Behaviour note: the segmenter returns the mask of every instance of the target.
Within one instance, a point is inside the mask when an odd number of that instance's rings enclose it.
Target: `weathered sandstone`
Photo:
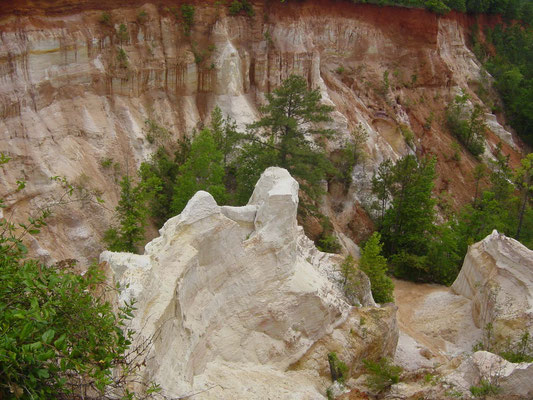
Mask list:
[[[158,238],[147,244],[144,255],[103,252],[100,260],[107,262],[121,286],[120,302],[136,298],[137,311],[131,326],[144,338],[155,337],[145,373],[150,378],[158,381],[169,395],[175,396],[210,388],[198,398],[208,399],[245,398],[244,393],[253,392],[252,398],[308,399],[321,398],[330,379],[327,367],[327,353],[333,350],[355,369],[363,358],[376,358],[394,353],[398,336],[395,320],[395,306],[375,308],[367,283],[362,285],[363,293],[357,302],[371,307],[353,308],[341,292],[338,266],[343,257],[319,252],[309,240],[304,238],[303,229],[297,225],[298,183],[283,169],[272,167],[263,173],[247,206],[243,207],[220,207],[207,192],[197,192],[182,213],[166,222]]]
[[[460,273],[451,288],[457,293],[471,299],[473,320],[479,328],[484,328],[491,322],[493,330],[495,343],[503,344],[508,339],[516,343],[526,331],[533,337],[533,252],[515,240],[493,231],[491,235],[470,247],[466,256]]]
[[[34,252],[50,262],[64,258],[78,258],[81,265],[100,251],[102,234],[109,226],[119,192],[117,180],[127,173],[134,177],[136,167],[158,147],[146,140],[145,120],[150,119],[169,129],[175,139],[191,133],[192,129],[209,120],[210,112],[217,104],[242,127],[258,117],[258,108],[267,93],[293,72],[307,77],[311,87],[320,89],[326,103],[336,106],[332,126],[340,135],[327,145],[330,152],[351,138],[351,133],[359,124],[369,132],[366,161],[359,164],[354,172],[354,184],[346,191],[332,191],[322,211],[330,217],[346,248],[358,251],[348,239],[363,240],[372,226],[359,204],[369,202],[367,183],[375,167],[386,158],[395,159],[413,151],[403,137],[400,128],[410,128],[415,134],[414,145],[420,154],[438,154],[440,177],[437,190],[448,190],[459,203],[470,200],[471,171],[476,161],[465,153],[459,163],[449,160],[451,137],[436,121],[459,88],[465,88],[475,100],[480,67],[465,42],[471,20],[453,13],[443,18],[422,10],[378,7],[329,0],[288,2],[253,0],[256,17],[228,16],[227,7],[198,1],[191,36],[184,36],[182,24],[170,9],[177,4],[162,0],[150,2],[113,0],[104,3],[91,0],[70,1],[4,0],[0,12],[0,151],[8,153],[13,159],[0,176],[0,196],[7,199],[8,212],[32,210],[61,195],[61,190],[49,180],[49,176],[65,176],[79,187],[100,191],[106,207],[93,203],[72,203],[58,211],[43,235],[35,239]],[[502,117],[489,116],[491,129],[506,142],[505,147],[516,160],[512,135],[501,126]],[[129,38],[121,42],[116,30],[124,22]],[[436,120],[429,131],[422,127],[432,111]],[[27,189],[16,191],[16,181],[22,178],[29,182]],[[127,65],[121,65],[117,56],[122,47],[127,55]],[[99,22],[105,11],[112,17],[110,25]],[[147,13],[145,21],[137,19],[141,9]],[[492,147],[497,135],[491,134],[488,139]],[[489,18],[479,22],[490,24]]]

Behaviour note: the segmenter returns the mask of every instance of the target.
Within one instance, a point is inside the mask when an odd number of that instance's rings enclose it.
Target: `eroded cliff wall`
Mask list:
[[[470,199],[474,159],[463,151],[460,162],[452,159],[451,137],[443,127],[444,106],[464,87],[475,102],[481,102],[474,91],[482,84],[479,65],[465,43],[471,19],[453,14],[442,18],[422,10],[375,7],[331,0],[310,0],[282,4],[277,1],[254,1],[255,17],[228,15],[227,6],[198,2],[190,36],[184,34],[184,26],[174,11],[182,2],[91,1],[24,1],[3,1],[0,11],[0,150],[13,158],[0,177],[0,196],[7,198],[8,212],[35,209],[63,193],[48,177],[62,175],[80,187],[103,192],[104,206],[88,199],[67,205],[56,212],[47,233],[32,241],[33,251],[50,261],[64,258],[91,259],[101,248],[101,234],[109,225],[119,194],[117,177],[130,173],[157,148],[145,139],[144,120],[156,120],[179,138],[206,121],[216,104],[242,127],[259,116],[258,108],[267,93],[293,72],[305,76],[312,87],[320,88],[325,101],[335,106],[333,127],[340,133],[328,146],[333,152],[360,123],[370,133],[366,146],[368,157],[354,169],[354,183],[348,192],[331,185],[323,211],[331,216],[336,229],[357,240],[364,236],[368,223],[357,204],[368,202],[368,178],[378,163],[388,158],[395,159],[410,152],[438,155],[438,192],[449,192],[457,205]],[[487,111],[486,118],[490,128],[488,157],[497,140],[505,141],[505,149],[515,159],[521,150],[516,138],[499,123],[503,120]],[[120,40],[117,31],[120,24],[126,24],[129,38]],[[402,133],[407,127],[416,134],[409,144]],[[20,178],[29,181],[28,189],[16,190]],[[110,24],[100,22],[104,11],[110,14]],[[126,62],[118,56],[122,47],[128,57]],[[494,22],[481,18],[481,25]],[[142,10],[147,17],[138,18]]]

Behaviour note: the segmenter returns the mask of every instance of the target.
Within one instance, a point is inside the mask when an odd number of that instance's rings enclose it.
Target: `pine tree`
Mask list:
[[[319,182],[326,177],[326,172],[332,172],[333,168],[321,147],[324,139],[333,135],[333,131],[317,127],[318,124],[332,120],[330,114],[334,107],[322,104],[320,90],[309,90],[305,79],[296,75],[292,75],[284,81],[280,87],[266,95],[267,103],[261,110],[264,115],[261,120],[251,125],[251,129],[258,129],[267,140],[260,143],[264,147],[270,147],[276,154],[276,165],[285,168],[294,176],[299,179],[303,189],[313,198],[318,198],[320,191]],[[309,138],[315,137],[315,143]]]
[[[108,249],[112,251],[121,251],[135,253],[137,244],[143,240],[145,231],[146,221],[145,193],[140,185],[134,186],[129,176],[124,176],[120,183],[121,191],[121,197],[116,208],[117,217],[119,221],[119,227],[110,229],[105,232],[104,240],[108,246]]]
[[[394,284],[390,278],[386,275],[387,269],[387,259],[381,254],[383,246],[380,241],[381,237],[379,233],[375,232],[369,239],[364,246],[359,264],[360,269],[367,275],[370,281],[372,294],[376,303],[382,303],[391,302],[394,300],[393,295]]]

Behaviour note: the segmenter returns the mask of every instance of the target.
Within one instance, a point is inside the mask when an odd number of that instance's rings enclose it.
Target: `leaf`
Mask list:
[[[29,336],[31,332],[33,327],[34,327],[32,322],[29,322],[25,324],[22,330],[19,335],[20,339],[24,340],[25,339]]]
[[[52,340],[55,334],[55,332],[53,329],[49,329],[42,335],[42,339],[44,343],[49,344]]]
[[[65,341],[66,337],[66,335],[64,332],[58,339],[54,341],[54,345],[57,349],[62,350],[66,347]]]
[[[42,348],[42,343],[40,341],[32,343],[30,346],[29,346],[31,350],[37,350],[41,348]]]
[[[45,379],[49,378],[49,373],[48,369],[41,369],[37,370],[37,376],[40,378]]]

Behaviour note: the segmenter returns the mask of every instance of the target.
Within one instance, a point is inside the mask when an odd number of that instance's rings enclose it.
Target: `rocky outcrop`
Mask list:
[[[516,343],[526,331],[533,337],[533,252],[515,240],[493,231],[491,235],[470,247],[464,261],[463,266],[456,280],[451,287],[455,292],[471,299],[473,320],[479,328],[484,328],[491,322],[495,342],[504,344],[508,339]]]
[[[497,391],[493,394],[501,393],[503,399],[529,399],[533,397],[533,363],[512,363],[507,361],[495,354],[485,351],[478,351],[465,359],[454,372],[444,379],[457,390],[461,391],[468,395],[472,386],[481,386],[483,383],[492,385]]]
[[[272,167],[263,173],[248,204],[243,207],[218,206],[210,194],[200,191],[191,199],[182,213],[166,222],[158,238],[147,244],[144,255],[103,252],[100,261],[107,262],[121,286],[120,301],[126,301],[135,297],[137,310],[131,326],[145,338],[154,337],[154,345],[147,359],[146,376],[161,383],[167,395],[176,396],[210,388],[198,398],[206,399],[263,398],[295,399],[300,398],[321,398],[330,379],[326,369],[328,351],[337,351],[350,362],[393,353],[397,339],[394,306],[382,308],[369,307],[354,310],[342,293],[338,268],[342,257],[319,252],[309,240],[303,240],[303,229],[297,225],[298,183],[283,169]],[[361,304],[374,305],[368,285],[364,286],[367,292],[357,301]]]
[[[101,250],[101,236],[107,228],[118,199],[118,179],[127,173],[134,177],[134,169],[158,147],[147,140],[145,122],[148,118],[171,131],[173,139],[190,133],[193,128],[208,121],[211,110],[218,105],[242,127],[257,118],[263,97],[292,72],[307,77],[310,86],[321,91],[324,101],[336,108],[331,126],[339,136],[327,145],[332,152],[343,142],[352,140],[351,133],[359,125],[368,132],[366,161],[359,164],[354,172],[354,183],[348,191],[331,189],[323,212],[329,216],[336,230],[355,240],[363,239],[371,223],[357,204],[368,202],[368,180],[377,164],[388,158],[394,159],[413,151],[443,155],[438,157],[440,177],[439,190],[448,190],[459,203],[470,200],[470,172],[476,161],[465,153],[459,163],[448,158],[452,137],[437,123],[447,103],[464,86],[474,101],[478,101],[473,89],[479,80],[479,65],[465,43],[470,21],[453,13],[443,18],[422,10],[368,6],[330,0],[289,2],[252,0],[256,16],[229,16],[227,6],[214,2],[191,1],[195,6],[195,16],[190,37],[184,34],[178,5],[159,0],[150,2],[113,0],[104,3],[93,0],[18,1],[5,0],[0,8],[0,151],[8,153],[13,159],[0,177],[0,195],[7,200],[8,212],[35,209],[61,194],[49,176],[65,176],[78,187],[99,191],[106,205],[70,203],[60,212],[33,245],[35,254],[48,254],[48,262],[64,258],[91,259]],[[507,142],[505,149],[514,154],[512,137],[501,125],[502,120],[492,115],[490,127]],[[412,129],[415,135],[410,145],[401,133]],[[28,180],[27,190],[17,191],[17,180]],[[127,38],[118,38],[119,25],[127,27]],[[427,119],[435,120],[428,131]],[[108,13],[108,23],[101,18]]]

